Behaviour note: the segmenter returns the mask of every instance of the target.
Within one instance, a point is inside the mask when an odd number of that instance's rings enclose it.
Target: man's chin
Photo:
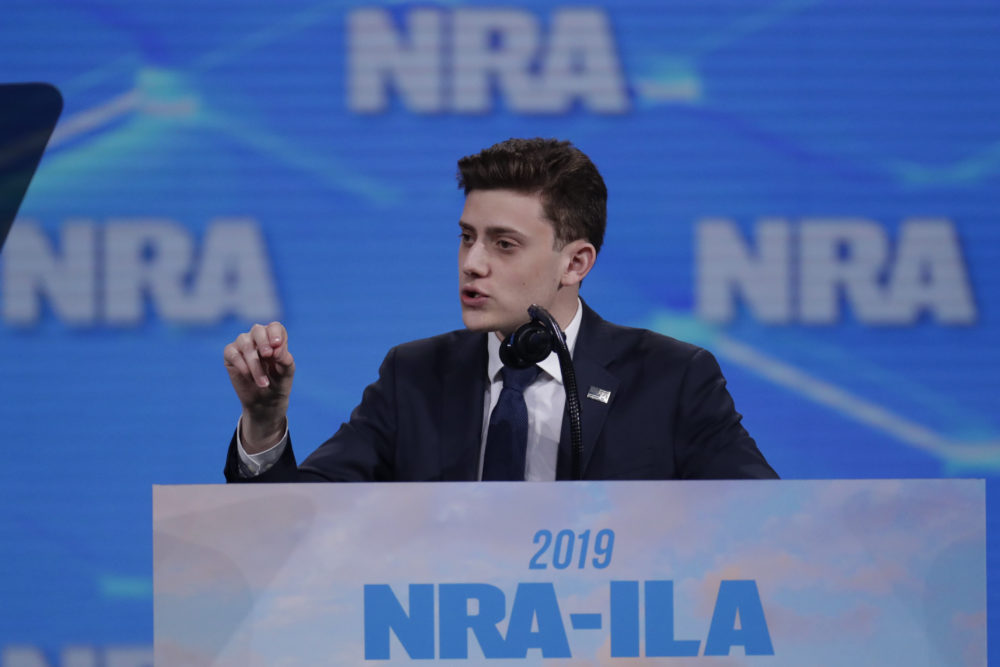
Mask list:
[[[496,322],[487,317],[478,317],[474,315],[469,315],[462,313],[462,322],[469,331],[496,331],[497,327]]]
[[[489,331],[493,329],[493,324],[492,319],[479,312],[463,309],[462,316],[464,326],[471,331]]]
[[[498,318],[493,317],[481,312],[467,310],[463,309],[462,317],[464,326],[470,331],[481,332],[502,332],[512,328],[502,322]]]

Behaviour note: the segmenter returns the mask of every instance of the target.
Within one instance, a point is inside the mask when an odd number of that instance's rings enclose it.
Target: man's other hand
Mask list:
[[[235,391],[242,405],[241,440],[245,451],[249,454],[254,454],[272,447],[282,438],[286,425],[286,416],[295,368],[294,360],[288,348],[288,336],[285,328],[280,322],[272,322],[267,325],[256,324],[247,332],[241,334],[224,348],[224,363]]]

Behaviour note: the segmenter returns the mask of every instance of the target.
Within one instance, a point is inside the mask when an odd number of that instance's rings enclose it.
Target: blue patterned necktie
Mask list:
[[[496,481],[524,481],[525,471],[528,424],[527,408],[522,391],[536,379],[540,369],[535,365],[526,369],[514,369],[506,366],[502,368],[503,387],[496,405],[490,417],[485,453],[482,479]]]

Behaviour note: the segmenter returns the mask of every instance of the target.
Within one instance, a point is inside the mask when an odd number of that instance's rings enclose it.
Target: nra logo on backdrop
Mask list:
[[[963,326],[975,324],[979,316],[956,224],[947,218],[911,218],[903,220],[893,235],[882,222],[861,217],[800,219],[764,218],[757,222],[748,240],[735,220],[720,218],[703,218],[695,226],[696,308],[698,316],[709,322],[726,323],[738,316],[741,304],[748,315],[763,323],[777,325],[835,326],[850,317],[861,324],[875,326],[913,326],[924,320],[938,325]]]
[[[280,317],[281,305],[266,243],[258,223],[252,218],[220,218],[211,220],[201,236],[179,221],[161,218],[111,219],[103,223],[81,219],[65,221],[54,240],[36,221],[21,220],[12,228],[0,267],[0,323],[17,326],[39,325],[47,308],[57,320],[75,327],[138,327],[154,313],[166,322],[189,326],[210,326],[230,316],[249,321],[268,321]]]
[[[410,112],[476,114],[493,111],[496,101],[513,113],[559,114],[578,106],[593,113],[608,114],[628,112],[630,105],[613,31],[604,10],[589,8],[562,8],[543,18],[528,10],[512,8],[415,8],[401,13],[382,8],[361,8],[347,16],[347,97],[349,110],[359,113],[378,113],[387,110],[393,97]]]

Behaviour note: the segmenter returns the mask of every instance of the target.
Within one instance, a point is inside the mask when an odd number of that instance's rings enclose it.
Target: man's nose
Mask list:
[[[482,276],[488,274],[488,263],[485,250],[481,243],[475,242],[469,247],[465,249],[461,259],[461,270],[467,275]]]

